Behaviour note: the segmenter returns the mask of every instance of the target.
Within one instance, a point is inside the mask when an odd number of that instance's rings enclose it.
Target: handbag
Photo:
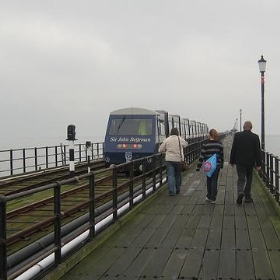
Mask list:
[[[207,177],[211,177],[215,171],[217,167],[217,154],[214,154],[204,162],[203,166],[203,170],[205,174]]]
[[[181,171],[183,172],[187,170],[188,168],[187,163],[184,161],[182,161],[181,164]]]
[[[188,168],[188,166],[185,160],[182,156],[181,146],[179,137],[178,136],[179,147],[181,159],[181,171],[183,172],[187,170]]]

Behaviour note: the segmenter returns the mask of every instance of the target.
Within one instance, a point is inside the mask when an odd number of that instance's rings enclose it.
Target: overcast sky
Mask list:
[[[109,113],[114,110],[127,107],[141,107],[154,110],[160,109],[208,124],[209,128],[215,128],[219,131],[231,130],[236,120],[239,128],[240,109],[242,109],[242,122],[251,119],[255,133],[260,133],[261,119],[261,100],[260,75],[257,62],[263,54],[268,63],[265,75],[265,129],[267,134],[280,134],[280,101],[280,45],[279,26],[280,2],[276,0],[137,0],[8,0],[0,2],[0,119],[2,139],[19,139],[23,136],[48,138],[53,137],[65,140],[67,125],[72,124],[76,125],[77,139],[94,141],[103,139]]]

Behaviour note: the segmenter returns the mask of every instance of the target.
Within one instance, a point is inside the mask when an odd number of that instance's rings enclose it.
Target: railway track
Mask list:
[[[25,191],[29,190],[45,185],[49,184],[56,181],[61,181],[69,178],[69,172],[68,167],[64,166],[65,167],[61,167],[44,170],[11,177],[5,178],[0,179],[0,195],[6,196],[11,195]],[[93,171],[99,170],[105,167],[104,161],[94,161],[96,162],[91,162],[89,166],[86,162],[77,164],[75,170],[76,177],[77,176],[88,172],[88,167],[90,167],[90,170]]]
[[[24,177],[25,186],[22,185],[22,178],[11,181],[7,184],[1,184],[0,191],[8,197],[15,197],[23,192],[31,193],[19,199],[13,199],[7,203],[7,212],[6,216],[7,230],[7,256],[11,255],[18,251],[35,242],[41,238],[53,232],[54,226],[54,206],[55,202],[53,189],[48,189],[34,193],[34,190],[44,186],[46,182],[52,182],[60,180],[62,178],[69,178],[69,174],[64,170],[42,175],[37,174],[28,180]],[[129,192],[132,185],[134,187],[143,183],[143,176],[141,175],[131,178],[124,176],[114,176],[114,169],[105,169],[97,162],[92,168],[95,177],[94,184],[94,207],[95,209],[113,200],[114,191],[118,196]],[[89,212],[89,180],[85,178],[61,186],[60,195],[61,218],[62,226],[70,223],[78,219]],[[152,181],[151,175],[145,178],[145,185]],[[80,173],[85,172],[85,168],[80,168]]]

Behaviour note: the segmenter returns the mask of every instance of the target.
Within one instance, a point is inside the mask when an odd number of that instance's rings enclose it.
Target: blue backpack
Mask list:
[[[217,164],[217,156],[218,155],[214,154],[204,162],[203,166],[203,170],[205,174],[207,177],[211,177],[215,170],[216,170]]]

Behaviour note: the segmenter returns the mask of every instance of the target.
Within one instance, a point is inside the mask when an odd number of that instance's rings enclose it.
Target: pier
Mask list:
[[[252,189],[253,203],[236,204],[236,185],[237,177],[236,170],[229,165],[229,154],[232,138],[229,136],[224,139],[225,155],[225,164],[220,173],[218,195],[216,204],[211,204],[205,200],[206,192],[206,180],[202,172],[195,172],[195,164],[192,164],[184,176],[181,194],[172,197],[168,196],[166,187],[162,188],[146,201],[142,203],[90,243],[86,245],[82,251],[75,254],[47,275],[43,280],[58,279],[64,280],[109,279],[240,279],[280,279],[280,225],[279,206],[258,175],[254,174]]]

